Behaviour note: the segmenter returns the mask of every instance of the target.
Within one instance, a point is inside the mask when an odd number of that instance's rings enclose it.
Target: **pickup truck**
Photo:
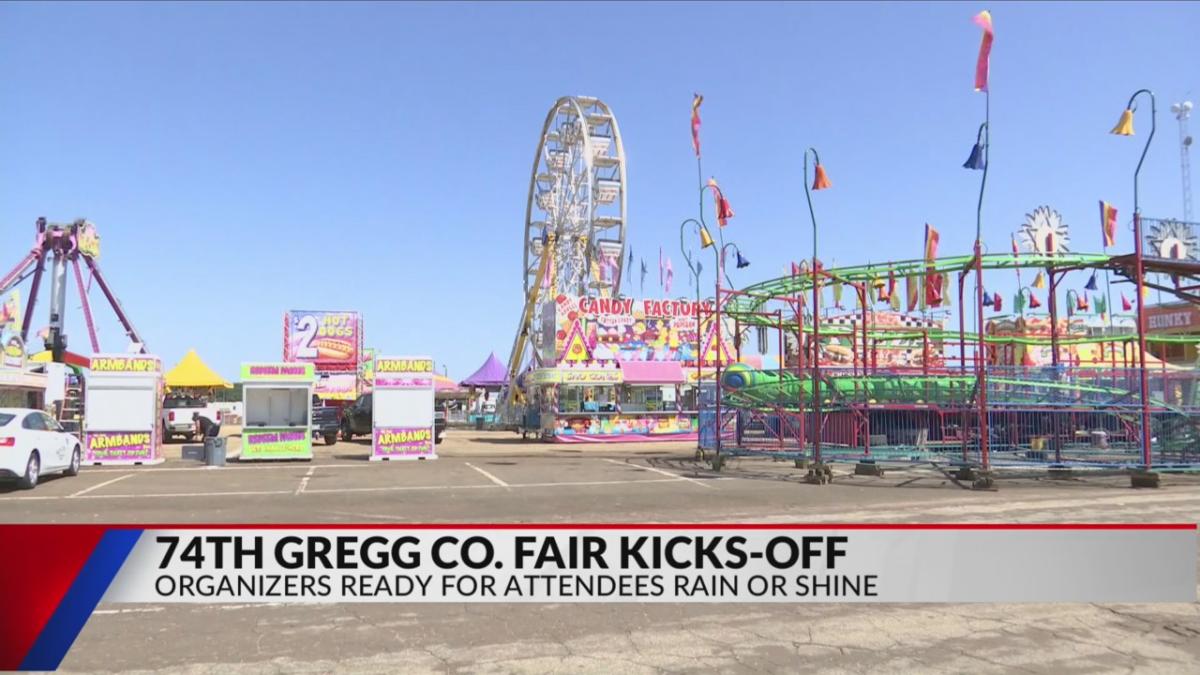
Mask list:
[[[312,432],[314,437],[322,437],[327,445],[333,445],[336,441],[341,422],[338,408],[334,406],[325,406],[318,396],[314,396],[312,404]]]
[[[343,409],[341,429],[343,439],[349,441],[356,435],[360,436],[371,435],[373,430],[373,419],[372,394],[363,394],[353,404]],[[440,443],[447,425],[445,413],[435,409],[434,418],[434,432],[435,444]]]
[[[161,422],[162,433],[164,442],[171,442],[175,436],[182,436],[189,442],[195,439],[196,424],[193,418],[196,412],[219,424],[221,420],[221,412],[211,407],[204,397],[185,394],[172,394],[164,397]]]

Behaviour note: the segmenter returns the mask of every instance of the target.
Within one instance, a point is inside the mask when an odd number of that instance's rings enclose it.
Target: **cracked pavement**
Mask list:
[[[1200,673],[1200,603],[1141,605],[1051,604],[994,605],[802,604],[624,604],[100,605],[62,665],[63,672],[226,673],[512,673],[863,672]],[[831,486],[806,485],[791,463],[737,460],[718,476],[693,461],[686,447],[648,445],[584,450],[485,442],[457,434],[448,439],[437,462],[351,467],[342,443],[313,463],[258,470],[234,466],[221,472],[187,471],[179,462],[88,493],[86,498],[57,498],[89,485],[49,480],[41,500],[26,500],[16,493],[0,493],[0,516],[7,521],[72,522],[748,522],[1195,522],[1200,511],[1200,476],[1164,475],[1160,490],[1132,490],[1126,477],[1089,475],[1058,482],[1027,475],[1001,478],[996,492],[965,491],[933,469],[890,470],[884,478],[852,476],[843,465]],[[469,460],[512,487],[489,489],[487,479],[463,465]],[[310,466],[317,466],[306,492],[294,490]],[[118,474],[98,472],[90,480],[103,481]]]

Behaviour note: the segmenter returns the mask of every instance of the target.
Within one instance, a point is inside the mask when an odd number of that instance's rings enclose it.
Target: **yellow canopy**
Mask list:
[[[216,373],[201,360],[194,349],[190,349],[182,359],[165,376],[165,384],[170,388],[185,387],[191,387],[210,388],[215,387],[232,388],[231,384]]]

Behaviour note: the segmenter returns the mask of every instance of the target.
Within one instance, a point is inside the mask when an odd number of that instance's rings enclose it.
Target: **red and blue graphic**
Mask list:
[[[5,542],[4,553],[0,558],[0,596],[5,600],[0,606],[0,670],[46,671],[56,669],[142,534],[142,529],[123,529],[100,525],[0,525],[0,540]]]

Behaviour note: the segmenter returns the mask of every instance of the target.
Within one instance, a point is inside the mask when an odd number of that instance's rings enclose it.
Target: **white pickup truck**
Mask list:
[[[193,417],[197,412],[218,424],[221,420],[221,413],[203,397],[183,394],[172,394],[165,398],[163,404],[161,423],[163,437],[164,442],[171,442],[175,436],[182,436],[188,441],[194,440],[196,435],[196,424]]]

